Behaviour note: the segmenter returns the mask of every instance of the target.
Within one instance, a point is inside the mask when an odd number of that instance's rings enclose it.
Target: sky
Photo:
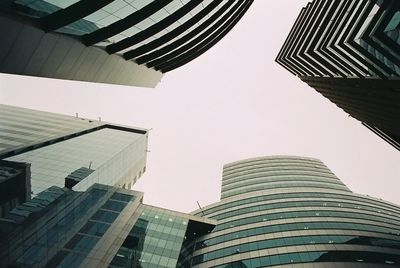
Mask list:
[[[277,64],[274,61],[300,10],[308,2],[288,0],[273,1],[257,0],[242,19],[225,38],[200,57],[188,64],[165,75],[157,87],[153,89],[0,74],[0,103],[47,111],[95,119],[99,117],[104,121],[150,129],[147,171],[135,185],[133,189],[145,192],[144,203],[185,212],[198,209],[197,202],[203,207],[219,200],[223,165],[227,163],[253,157],[273,155],[295,155],[319,158],[353,191],[400,204],[400,153],[328,100]]]

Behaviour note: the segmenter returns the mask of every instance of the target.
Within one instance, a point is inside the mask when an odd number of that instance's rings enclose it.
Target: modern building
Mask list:
[[[148,133],[145,129],[127,127],[94,120],[90,120],[72,116],[68,116],[5,105],[0,105],[0,159],[15,162],[30,164],[31,187],[32,195],[36,195],[50,186],[65,187],[66,183],[75,190],[85,190],[94,183],[116,186],[129,189],[145,171]]]
[[[302,9],[297,19],[277,57],[276,62],[308,84],[351,116],[360,121],[371,130],[380,136],[400,151],[400,21],[400,8],[399,1],[393,0],[374,1],[314,0]]]
[[[89,0],[69,0],[65,1],[45,0],[6,0],[0,2],[0,32],[2,39],[0,46],[0,72],[52,78],[150,87],[154,87],[165,73],[175,69],[195,59],[213,46],[231,30],[247,11],[254,0],[242,0],[238,1],[224,0],[112,0],[93,1]]]
[[[216,221],[202,217],[155,207],[147,205],[142,205],[136,212],[139,216],[129,234],[122,245],[114,256],[109,267],[124,267],[163,268],[167,267],[171,268],[180,267],[182,261],[185,257],[190,256],[190,252],[188,252],[186,246],[194,243],[200,237],[210,232],[215,227]]]
[[[142,203],[143,193],[115,187],[98,184],[94,184],[83,192],[53,186],[42,192],[30,201],[16,207],[7,216],[0,218],[0,267],[150,267],[176,267],[178,262],[182,246],[185,241],[192,243],[199,236],[209,233],[215,225],[215,221],[191,215],[148,206]]]
[[[198,237],[209,233],[215,226],[214,220],[154,207],[143,204],[143,194],[129,189],[145,171],[147,146],[147,130],[122,126],[70,116],[61,115],[9,106],[0,105],[0,142],[1,146],[0,163],[0,267],[172,267],[176,267],[186,242],[190,244]]]
[[[398,267],[400,263],[400,207],[382,200],[353,193],[319,160],[301,157],[283,156],[255,158],[232,163],[224,167],[221,195],[221,201],[188,214],[143,204],[143,193],[129,189],[145,170],[147,141],[147,130],[124,127],[107,123],[2,105],[0,118],[2,145],[0,168],[0,267],[140,267],[144,268],[229,267],[325,267]]]
[[[194,215],[206,217],[217,221],[217,225],[213,231],[187,246],[193,257],[186,258],[181,267],[208,267],[221,268],[236,267],[240,268],[271,267],[311,268],[346,267],[400,267],[400,207],[379,199],[353,193],[320,161],[316,159],[290,156],[276,156],[249,159],[227,164],[224,168],[220,201],[193,212]]]

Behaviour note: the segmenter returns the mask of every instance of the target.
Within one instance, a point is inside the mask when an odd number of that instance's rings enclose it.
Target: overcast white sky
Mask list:
[[[236,27],[220,42],[201,57],[181,68],[166,74],[156,89],[149,89],[7,75],[0,74],[0,103],[72,115],[78,112],[81,117],[96,118],[101,116],[104,121],[140,127],[151,128],[147,171],[133,189],[145,191],[145,203],[186,212],[197,209],[196,200],[203,206],[219,200],[222,170],[223,164],[251,157],[278,154],[308,156],[321,159],[341,180],[355,192],[380,198],[400,204],[400,153],[312,89],[274,62],[275,58],[298,14],[307,1],[282,0],[278,1],[257,0]]]

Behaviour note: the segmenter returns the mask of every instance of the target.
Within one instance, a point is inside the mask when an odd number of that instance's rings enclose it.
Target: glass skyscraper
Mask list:
[[[353,193],[319,160],[310,158],[287,156],[277,156],[248,159],[228,164],[224,167],[221,195],[221,201],[197,210],[193,214],[217,220],[217,225],[211,233],[204,236],[188,247],[193,254],[181,267],[246,267],[250,268],[275,266],[280,267],[398,267],[400,263],[400,207],[378,199]]]
[[[149,206],[142,203],[143,193],[129,190],[146,169],[147,130],[80,118],[3,105],[0,105],[1,114],[0,121],[0,176],[0,267],[176,267],[184,244],[190,243],[200,236],[209,233],[215,226],[214,220]]]
[[[118,233],[105,233],[115,225],[126,226],[129,217],[117,217],[122,214],[130,215],[131,209],[139,206],[142,193],[134,193],[122,188],[129,188],[145,172],[147,143],[147,131],[143,129],[131,128],[108,123],[38,111],[4,105],[0,105],[0,144],[1,168],[4,179],[0,186],[2,193],[13,193],[5,199],[3,195],[1,206],[3,212],[0,219],[0,267],[15,265],[19,267],[40,267],[47,266],[71,267],[85,260],[101,239],[107,237],[109,242],[100,242],[104,248],[111,247],[111,241],[116,239]]]
[[[400,150],[400,91],[400,29],[400,10],[399,1],[393,0],[380,0],[352,1],[336,0],[332,1],[316,0],[309,3],[302,9],[280,51],[277,57],[276,62],[308,84],[351,116],[360,121],[367,127],[397,149]]]
[[[67,116],[4,105],[0,105],[1,114],[0,119],[0,144],[1,148],[0,157],[5,160],[30,164],[32,194],[36,195],[50,186],[64,187],[67,176],[73,177],[75,173],[79,175],[74,180],[73,190],[85,190],[94,183],[98,183],[129,188],[145,172],[147,143],[148,134],[146,129],[132,128],[91,120],[71,116]],[[79,172],[87,168],[86,172]]]
[[[220,41],[238,22],[252,4],[253,0],[234,1],[222,0],[107,0],[96,1],[86,0],[79,1],[75,0],[8,0],[0,2],[0,31],[2,38],[0,45],[0,71],[6,73],[75,80],[150,87],[154,87],[159,81],[164,73],[171,71],[195,59]]]
[[[400,263],[400,207],[382,200],[353,193],[318,159],[289,156],[259,157],[227,164],[224,168],[220,201],[188,214],[143,204],[143,193],[129,189],[145,171],[147,140],[147,131],[107,123],[8,106],[0,106],[4,112],[1,117],[2,159],[0,163],[0,267],[139,267],[143,268],[230,267],[384,267],[398,267]]]

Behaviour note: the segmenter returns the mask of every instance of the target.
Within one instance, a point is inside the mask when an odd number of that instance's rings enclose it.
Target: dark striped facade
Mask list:
[[[217,220],[217,225],[213,231],[187,246],[193,257],[186,260],[180,267],[213,267],[223,268],[234,267],[247,268],[263,267],[320,268],[341,267],[400,267],[400,207],[378,199],[353,193],[319,160],[309,158],[289,156],[276,156],[248,159],[232,163],[224,166],[221,196],[221,201],[197,210],[193,214]]]
[[[396,148],[400,149],[400,2],[396,0],[336,0],[332,1],[324,0],[315,0],[302,9],[295,23],[277,57],[276,62],[311,86],[351,116],[357,119],[391,144]]]
[[[155,86],[163,73],[171,71],[193,60],[208,50],[220,40],[231,30],[247,11],[254,0],[193,0],[189,1],[173,0],[79,0],[54,1],[50,0],[11,0],[0,4],[3,14],[2,36],[11,33],[2,46],[4,56],[0,54],[0,70],[4,72],[88,81],[95,81],[122,84]],[[19,43],[29,38],[47,39],[49,34],[54,40],[39,43],[27,53],[26,66],[14,66],[9,62],[21,60],[24,55],[20,55],[27,44]],[[106,64],[105,55],[115,56],[114,62],[109,63],[107,68],[115,69],[115,73],[104,75],[100,80],[100,66]],[[51,58],[53,62],[36,63],[36,71],[29,59],[35,57]],[[89,66],[76,74],[65,74],[69,69],[80,68],[82,64]],[[76,66],[72,62],[65,68],[59,61],[79,61],[79,59],[86,61]],[[47,54],[35,55],[35,50],[40,50],[42,46],[47,46]],[[137,72],[139,82],[129,80],[129,76],[135,76]],[[10,17],[17,20],[17,26],[11,27]],[[140,81],[144,76],[149,76],[148,81]],[[68,48],[62,45],[66,42],[72,43]],[[96,73],[91,73],[90,69],[97,69]],[[19,50],[14,52],[16,44]],[[54,50],[61,50],[53,55]],[[93,50],[84,48],[97,48]]]

